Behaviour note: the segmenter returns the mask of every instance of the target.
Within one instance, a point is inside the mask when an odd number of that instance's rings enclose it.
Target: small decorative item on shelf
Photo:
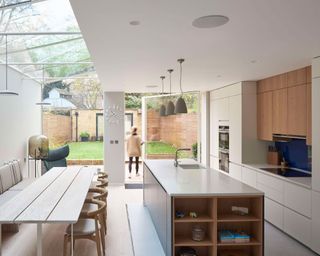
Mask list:
[[[189,216],[192,218],[197,218],[198,216],[196,212],[189,212]]]
[[[219,233],[219,239],[221,243],[233,243],[235,242],[233,233],[231,231],[227,230],[221,230]]]
[[[194,249],[190,247],[181,247],[179,251],[179,254],[177,255],[182,256],[197,256],[195,249]]]
[[[194,226],[196,227],[193,227],[192,232],[192,240],[197,241],[203,241],[205,237],[205,230],[202,228],[198,226]]]
[[[234,233],[234,239],[235,243],[246,243],[250,242],[250,236],[244,232],[241,231],[239,232]]]
[[[249,208],[245,207],[232,206],[232,209],[231,209],[234,214],[240,215],[245,216],[243,215],[248,215],[249,213]]]
[[[176,218],[184,218],[185,216],[184,212],[180,211],[176,211],[175,214]]]

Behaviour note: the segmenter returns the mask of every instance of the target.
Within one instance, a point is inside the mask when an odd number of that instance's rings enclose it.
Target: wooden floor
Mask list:
[[[125,190],[123,186],[109,186],[108,209],[108,233],[106,239],[107,250],[105,255],[112,256],[119,256],[123,255],[128,256],[133,256],[132,247],[127,218],[126,207],[126,203],[132,203],[133,202],[142,203],[142,190]],[[20,232],[13,234],[7,233],[3,234],[3,246],[2,248],[3,256],[32,256],[36,255],[36,225],[32,224],[20,225]],[[43,256],[53,256],[62,255],[63,237],[66,225],[44,225]],[[83,240],[78,240],[75,247],[75,255],[80,256],[92,256],[96,255],[96,248],[94,242]]]

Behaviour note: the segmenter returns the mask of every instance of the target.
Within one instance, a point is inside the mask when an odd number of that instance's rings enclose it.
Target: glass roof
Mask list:
[[[29,1],[23,0],[0,0],[0,61],[3,65],[6,61],[6,49],[8,53],[8,63],[11,67],[15,68],[23,73],[27,76],[41,81],[43,76],[48,80],[61,80],[65,78],[79,77],[86,73],[91,73],[95,71],[88,50],[80,32],[78,25],[68,0],[33,0],[34,4],[29,4],[14,5],[14,4]],[[15,6],[11,8],[2,6],[13,5]],[[6,48],[6,39],[8,43]]]

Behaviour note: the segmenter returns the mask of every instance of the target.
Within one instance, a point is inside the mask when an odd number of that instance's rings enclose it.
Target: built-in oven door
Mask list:
[[[229,173],[229,152],[227,151],[220,150],[219,153],[219,169],[222,171]]]

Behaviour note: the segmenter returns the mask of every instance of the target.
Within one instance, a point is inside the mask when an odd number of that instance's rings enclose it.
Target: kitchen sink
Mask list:
[[[198,164],[179,164],[178,166],[182,168],[183,169],[203,169],[205,168]]]

